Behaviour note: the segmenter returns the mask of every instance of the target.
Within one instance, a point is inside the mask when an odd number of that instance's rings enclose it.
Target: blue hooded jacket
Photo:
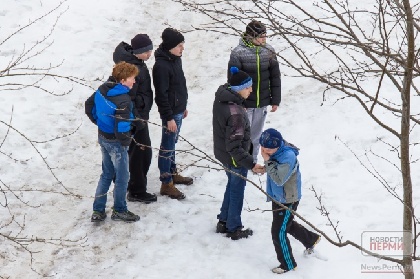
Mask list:
[[[270,156],[269,160],[265,161],[265,165],[267,173],[267,182],[266,189],[268,194],[275,200],[283,204],[288,204],[296,202],[301,199],[301,176],[299,168],[299,163],[297,159],[299,152],[295,146],[291,145],[283,140],[278,150],[274,154]],[[270,202],[270,199],[266,200]]]
[[[107,82],[100,86],[96,92],[85,102],[85,111],[92,122],[98,126],[99,134],[101,134],[108,139],[118,139],[122,145],[127,146],[131,143],[131,120],[134,119],[132,102],[128,93],[130,89],[120,83],[116,83],[110,78]]]

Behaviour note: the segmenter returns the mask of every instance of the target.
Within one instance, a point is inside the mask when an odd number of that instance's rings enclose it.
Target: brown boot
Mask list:
[[[173,185],[175,184],[171,181],[170,183],[162,183],[160,191],[161,196],[162,195],[167,195],[171,198],[180,200],[185,198],[186,196]]]
[[[193,184],[193,179],[190,177],[185,177],[179,174],[180,173],[175,173],[172,178],[174,184],[180,184],[189,185]]]

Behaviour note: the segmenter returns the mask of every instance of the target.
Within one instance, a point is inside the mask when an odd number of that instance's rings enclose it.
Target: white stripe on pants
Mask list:
[[[267,106],[260,108],[247,108],[247,113],[250,124],[251,130],[251,140],[253,144],[253,159],[254,163],[256,163],[258,157],[260,144],[259,143],[259,139],[263,129],[267,113]]]

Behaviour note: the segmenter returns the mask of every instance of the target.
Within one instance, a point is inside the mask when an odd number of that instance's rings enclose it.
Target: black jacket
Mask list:
[[[215,157],[223,164],[237,167],[241,166],[251,170],[254,166],[252,153],[252,145],[250,137],[250,125],[243,103],[244,99],[237,93],[229,89],[229,86],[226,84],[219,87],[216,93],[213,108],[213,131],[214,153]]]
[[[134,111],[135,116],[142,119],[148,120],[150,111],[153,104],[153,91],[151,85],[151,79],[149,71],[146,65],[143,60],[138,59],[132,52],[132,47],[128,44],[122,41],[116,48],[113,54],[113,59],[115,63],[123,61],[135,65],[139,70],[139,75],[136,76],[135,83],[129,93],[131,98],[134,103],[135,110]]]
[[[182,113],[186,110],[188,97],[188,93],[186,83],[186,81],[182,67],[182,63],[181,58],[173,55],[168,51],[164,50],[160,47],[155,52],[155,62],[152,73],[155,90],[155,99],[161,118],[166,121],[172,120],[174,115]]]

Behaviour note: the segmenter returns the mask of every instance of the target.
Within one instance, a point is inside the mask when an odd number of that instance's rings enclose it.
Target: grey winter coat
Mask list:
[[[281,76],[279,66],[274,48],[270,45],[266,44],[263,46],[256,46],[242,38],[241,38],[238,46],[233,49],[231,53],[228,65],[228,81],[231,74],[229,69],[234,66],[250,75],[253,80],[253,91],[249,97],[245,101],[245,107],[252,108],[264,107],[270,105],[279,105],[281,101]]]

